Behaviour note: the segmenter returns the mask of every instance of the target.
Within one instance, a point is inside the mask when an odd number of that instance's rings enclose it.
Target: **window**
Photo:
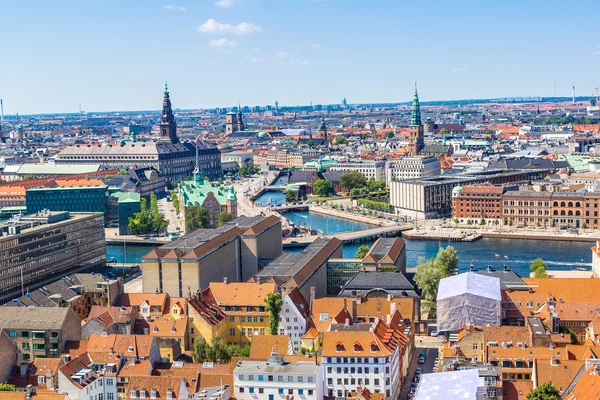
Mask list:
[[[245,316],[241,316],[240,318],[240,322],[246,322],[246,317]]]
[[[18,337],[17,336],[17,332],[15,331],[10,331],[9,333],[9,337],[14,338]]]
[[[229,322],[235,322],[235,316],[230,316],[229,318]]]
[[[478,348],[478,343],[474,342],[476,343],[473,343],[473,350],[477,350]]]
[[[230,336],[235,336],[235,328],[230,328]]]

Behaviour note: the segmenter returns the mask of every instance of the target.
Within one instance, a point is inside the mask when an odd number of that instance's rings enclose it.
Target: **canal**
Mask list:
[[[485,268],[489,265],[498,269],[506,265],[522,276],[528,276],[530,263],[537,257],[543,258],[549,269],[562,270],[568,270],[591,267],[591,250],[592,243],[530,240],[490,239],[485,238],[472,243],[451,243],[457,249],[459,256],[459,270],[466,271],[472,263],[477,269]],[[295,224],[305,226],[324,234],[359,230],[371,227],[371,225],[321,214],[305,212],[285,213],[285,217]],[[407,267],[413,267],[417,265],[419,257],[428,258],[435,256],[440,246],[444,247],[450,244],[428,241],[406,240]],[[126,249],[127,255],[127,262],[140,262],[143,256],[152,249],[148,246],[140,246],[128,245]],[[113,258],[118,262],[123,262],[124,256],[124,246],[107,245],[107,261]],[[350,244],[344,246],[343,253],[344,257],[353,257],[360,244]],[[371,245],[373,242],[366,242],[365,245]]]

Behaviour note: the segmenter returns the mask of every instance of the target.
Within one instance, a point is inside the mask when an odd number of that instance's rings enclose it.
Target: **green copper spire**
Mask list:
[[[167,97],[169,96],[167,81],[166,79],[165,82],[165,87],[164,96]]]
[[[422,124],[420,111],[420,107],[417,89],[417,85],[415,81],[415,89],[413,101],[411,117],[410,126],[421,126]]]
[[[204,182],[204,175],[202,170],[200,167],[199,155],[198,142],[195,143],[196,149],[196,161],[195,168],[193,172],[193,174],[194,180],[197,185],[202,185]]]

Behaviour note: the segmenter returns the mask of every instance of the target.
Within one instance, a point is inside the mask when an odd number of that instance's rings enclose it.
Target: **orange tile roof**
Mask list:
[[[250,351],[250,358],[262,358],[266,359],[270,356],[273,349],[274,349],[277,355],[284,355],[288,354],[289,336],[285,335],[277,335],[273,336],[269,335],[255,335],[252,339],[252,343]]]
[[[148,391],[146,398],[150,398],[150,391],[155,388],[158,392],[157,399],[166,399],[168,390],[172,390],[174,393],[173,398],[178,400],[180,393],[180,389],[182,385],[182,377],[156,376],[135,376],[130,379],[126,392],[126,399],[137,398],[139,399],[139,394],[135,397],[131,397],[131,391],[135,389],[140,390],[144,389]]]
[[[267,294],[275,292],[277,288],[276,284],[272,282],[261,283],[247,282],[232,282],[226,284],[222,282],[210,282],[209,288],[216,302],[219,306],[223,305],[256,306],[265,306],[266,304],[264,300]]]
[[[537,376],[537,384],[541,385],[550,381],[558,390],[561,395],[564,393],[585,364],[585,361],[581,360],[559,360],[557,365],[551,365],[550,360],[535,360],[534,370]]]
[[[501,398],[504,400],[527,400],[527,394],[533,390],[533,383],[530,379],[529,381],[511,381],[513,382],[506,381],[502,381],[503,385],[502,389],[506,394]]]
[[[166,318],[156,319],[149,322],[149,335],[164,338],[181,338],[187,336],[188,322],[188,318],[187,317],[183,318],[176,319]]]
[[[323,333],[323,343],[321,349],[321,354],[323,357],[328,356],[349,356],[382,357],[388,356],[393,354],[393,350],[389,349],[374,332],[364,331],[331,331]],[[371,351],[371,343],[375,344],[376,351]]]
[[[572,390],[564,399],[567,400],[596,400],[600,399],[600,375],[595,366],[591,366],[580,378]]]

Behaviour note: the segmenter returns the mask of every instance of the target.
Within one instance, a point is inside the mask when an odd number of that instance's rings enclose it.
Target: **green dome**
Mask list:
[[[463,188],[461,186],[457,186],[453,188],[452,193],[453,194],[457,194],[461,192]]]
[[[259,132],[257,136],[260,138],[263,138],[267,136],[267,133],[265,132]]]

